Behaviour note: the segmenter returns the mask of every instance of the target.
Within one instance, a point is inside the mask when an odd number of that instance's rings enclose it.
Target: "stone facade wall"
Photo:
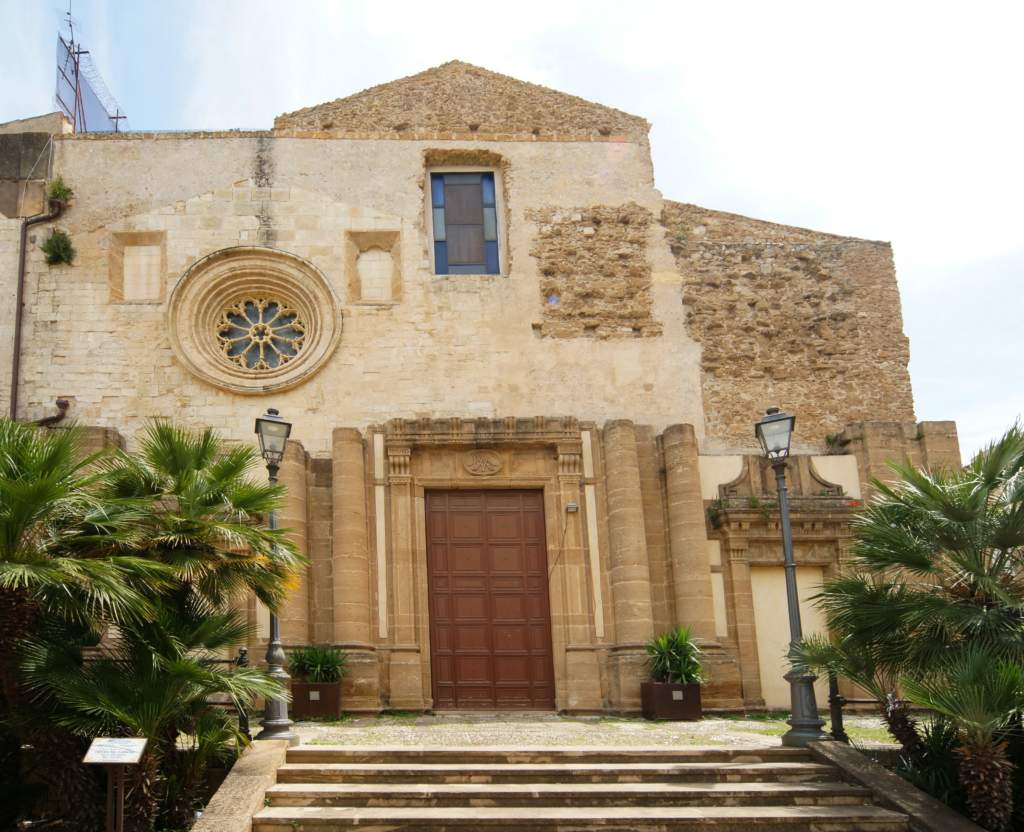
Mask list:
[[[0,218],[10,218],[30,216],[45,211],[45,179],[49,176],[52,151],[50,134],[43,132],[22,132],[4,131],[0,125]]]
[[[73,126],[68,118],[61,112],[57,111],[49,114],[0,123],[0,134],[14,134],[38,132],[53,134],[69,133],[73,132]]]
[[[689,332],[702,344],[701,368],[707,435],[721,440],[750,443],[753,423],[768,405],[777,404],[798,415],[797,429],[803,442],[823,442],[827,434],[839,433],[848,422],[868,419],[906,421],[914,419],[908,364],[910,350],[903,329],[890,245],[792,228],[668,201],[661,217],[682,278]]]
[[[15,310],[13,299],[16,294],[18,251],[21,224],[21,220],[0,218],[0,294],[9,301],[0,305],[0,416],[7,417],[10,406],[10,391],[12,364]]]
[[[703,428],[696,346],[687,333],[671,257],[656,226],[646,228],[651,285],[647,326],[661,326],[664,338],[564,339],[536,338],[542,275],[531,252],[539,232],[532,213],[556,205],[636,205],[631,211],[656,215],[662,205],[651,181],[647,147],[628,144],[506,142],[490,146],[454,143],[445,150],[488,151],[503,160],[508,274],[500,276],[437,276],[432,273],[423,166],[438,145],[427,142],[168,137],[152,140],[130,136],[101,139],[70,137],[57,141],[57,166],[77,195],[61,221],[79,251],[74,266],[47,267],[37,246],[30,250],[22,416],[39,417],[58,395],[72,399],[71,416],[87,423],[117,426],[131,438],[150,417],[166,416],[194,425],[212,424],[231,438],[249,441],[253,416],[271,403],[296,422],[295,435],[314,456],[328,453],[335,425],[361,426],[399,416],[490,416],[567,413],[597,421],[628,416],[656,426],[683,419]],[[342,336],[336,351],[318,373],[296,389],[274,394],[272,402],[220,390],[188,371],[176,360],[168,338],[166,300],[183,273],[196,261],[221,248],[268,244],[306,259],[326,277],[341,302]],[[350,295],[352,262],[348,232],[398,232],[401,266],[399,302],[362,304]],[[121,234],[161,235],[165,248],[163,294],[150,302],[116,302],[116,247]]]
[[[644,119],[570,95],[457,61],[453,61],[424,72],[366,90],[346,98],[278,116],[274,124],[276,130],[392,131],[399,134],[419,131],[462,132],[503,135],[597,137],[617,136],[636,141],[645,141],[650,126]]]
[[[568,338],[586,336],[600,338],[647,337],[660,335],[663,329],[652,313],[651,268],[647,256],[647,232],[651,222],[651,212],[631,202],[618,206],[594,206],[576,209],[545,209],[529,213],[527,217],[537,223],[540,230],[530,254],[537,259],[541,274],[540,293],[543,312],[541,323],[534,329],[544,336]]]
[[[344,701],[355,711],[432,706],[425,496],[429,489],[531,489],[543,492],[556,703],[568,711],[636,711],[645,670],[644,641],[683,623],[703,642],[710,676],[705,705],[730,708],[762,705],[753,573],[782,564],[776,526],[752,504],[770,496],[771,484],[752,456],[728,466],[700,454],[750,448],[753,421],[772,403],[797,411],[799,443],[820,446],[829,432],[854,456],[862,483],[899,454],[927,464],[953,464],[958,452],[951,423],[915,425],[890,247],[781,226],[665,201],[655,188],[645,120],[463,64],[455,63],[337,102],[280,117],[273,132],[205,134],[91,134],[55,138],[55,166],[76,193],[61,221],[79,253],[73,266],[47,267],[38,244],[50,231],[40,225],[29,248],[20,418],[48,416],[57,397],[71,400],[70,415],[105,443],[132,446],[148,419],[162,417],[251,444],[254,417],[272,405],[295,424],[280,476],[289,493],[280,517],[310,561],[279,613],[286,643],[336,643],[350,654]],[[501,275],[434,275],[428,171],[454,165],[495,170]],[[230,292],[288,292],[307,298],[309,343],[320,333],[319,353],[295,354],[277,377],[239,374],[221,352],[187,351],[207,331],[214,343]],[[800,557],[827,573],[839,563],[849,532],[850,498],[802,453],[793,459],[794,532]],[[0,219],[0,290],[15,291],[18,222]],[[358,262],[371,250],[390,291],[363,294]],[[13,305],[0,314],[0,352],[9,343]],[[9,392],[10,360],[0,367],[0,404]],[[757,600],[782,609],[783,597]]]

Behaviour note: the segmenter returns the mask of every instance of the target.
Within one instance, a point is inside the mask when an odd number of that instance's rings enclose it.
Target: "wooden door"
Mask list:
[[[432,688],[436,709],[555,709],[546,549],[542,491],[493,491],[426,492]]]

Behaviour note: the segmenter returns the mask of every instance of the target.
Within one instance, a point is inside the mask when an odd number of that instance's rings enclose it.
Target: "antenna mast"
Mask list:
[[[91,59],[90,51],[85,49],[75,40],[75,21],[71,14],[71,0],[65,15],[68,34],[67,41],[62,34],[58,34],[57,67],[55,101],[58,107],[72,123],[74,132],[120,132],[122,120],[127,128],[126,116],[110,93]]]

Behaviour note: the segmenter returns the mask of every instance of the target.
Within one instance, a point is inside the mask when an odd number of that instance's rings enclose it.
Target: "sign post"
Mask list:
[[[145,750],[148,740],[144,738],[94,738],[83,760],[84,764],[98,764],[106,767],[108,784],[107,793],[107,809],[106,832],[124,832],[124,812],[125,790],[128,767],[139,763]]]

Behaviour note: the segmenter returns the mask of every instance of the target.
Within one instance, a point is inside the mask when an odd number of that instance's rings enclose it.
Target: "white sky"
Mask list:
[[[342,96],[456,58],[633,112],[650,119],[657,184],[666,197],[789,224],[893,242],[902,296],[918,419],[957,419],[965,456],[1000,433],[1024,411],[1022,306],[1024,155],[1024,3],[858,2],[510,2],[315,2],[311,0],[171,0],[161,3],[120,0],[72,0],[83,40],[135,129],[172,128],[267,127],[276,114]],[[65,3],[0,0],[0,121],[52,110],[55,37]]]

